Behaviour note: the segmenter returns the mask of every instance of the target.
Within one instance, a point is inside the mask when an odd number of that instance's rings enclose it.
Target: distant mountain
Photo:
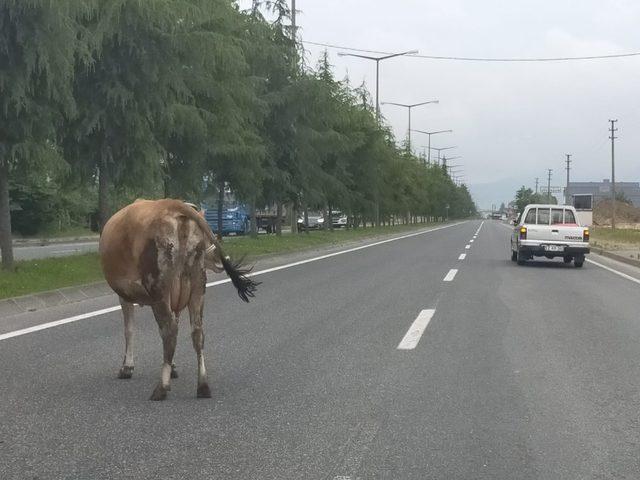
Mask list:
[[[478,208],[489,210],[494,205],[498,208],[503,201],[506,205],[514,199],[516,191],[523,185],[532,188],[527,181],[519,178],[512,177],[497,180],[493,182],[473,184],[469,185],[469,189]]]

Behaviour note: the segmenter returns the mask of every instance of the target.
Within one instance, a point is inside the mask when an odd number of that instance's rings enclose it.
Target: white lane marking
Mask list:
[[[348,253],[395,241],[420,235],[452,227],[466,223],[465,221],[400,236],[389,239],[320,256],[267,269],[251,273],[247,276],[254,276],[261,275],[305,264]],[[120,310],[121,306],[115,306],[59,320],[41,324],[31,327],[10,332],[4,334],[0,334],[0,341],[11,338],[16,337],[70,323],[102,315]],[[228,277],[221,280],[210,282],[206,284],[207,288],[232,282]]]
[[[113,312],[121,309],[121,306],[115,306],[96,311],[83,314],[72,317],[38,325],[18,330],[0,335],[0,341],[19,336],[58,326],[97,316]]]
[[[452,282],[455,277],[458,271],[457,269],[451,269],[444,278],[443,281],[446,282]]]
[[[636,278],[624,273],[609,267],[598,262],[588,259],[586,259],[586,261],[599,267],[611,272],[624,278],[630,281],[640,284],[640,279]]]
[[[460,254],[460,257],[459,255],[458,260],[464,260],[466,258],[466,254],[462,253],[464,254]]]
[[[465,247],[465,249],[470,249],[471,245],[469,244],[468,243]]]
[[[336,252],[312,258],[299,261],[284,265],[263,270],[249,274],[250,277],[265,274],[313,262],[352,252],[361,250],[375,246],[407,238],[412,237],[447,228],[465,223],[466,222],[458,222],[458,223],[436,228],[430,230],[422,231],[373,243]],[[219,285],[223,283],[229,283],[231,280],[229,278],[215,282],[207,283],[207,287],[212,286]]]
[[[470,243],[473,243],[474,241],[474,239],[472,239],[471,238]]]
[[[429,309],[425,310],[422,310],[418,316],[414,321],[405,335],[396,348],[400,350],[411,350],[416,347],[424,331],[435,313],[435,309]]]

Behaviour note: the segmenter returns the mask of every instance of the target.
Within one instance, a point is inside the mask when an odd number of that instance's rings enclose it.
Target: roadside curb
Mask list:
[[[47,308],[67,304],[79,302],[84,300],[96,298],[112,294],[113,292],[106,282],[102,281],[89,284],[68,287],[16,297],[0,300],[0,317],[15,315],[22,313],[31,312]]]
[[[9,298],[0,300],[0,318],[24,313],[37,311],[66,304],[70,304],[115,294],[105,281],[101,281],[89,284],[73,286],[16,297]],[[285,253],[260,255],[252,258],[254,264],[261,263],[265,267],[277,264],[284,259],[302,259],[310,255],[329,253],[340,249],[347,248],[401,235],[409,232],[398,232],[394,233],[378,235],[331,245],[318,246],[307,249]],[[207,281],[223,278],[223,274],[216,274],[208,272]],[[414,231],[429,230],[436,225],[432,225],[428,227],[416,228]]]
[[[592,248],[592,251],[602,256],[610,258],[617,261],[638,267],[640,267],[640,260],[635,259],[627,257],[602,249]]]

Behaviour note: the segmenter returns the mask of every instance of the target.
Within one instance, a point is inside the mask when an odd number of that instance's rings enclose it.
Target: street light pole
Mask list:
[[[440,100],[432,100],[418,103],[410,104],[405,104],[393,102],[382,102],[381,105],[393,105],[401,107],[407,108],[408,112],[408,148],[411,152],[411,110],[416,107],[428,104],[438,104]]]
[[[376,57],[350,53],[338,52],[338,56],[348,56],[375,61],[376,65],[376,119],[378,123],[380,122],[379,89],[379,65],[382,60],[384,60],[399,56],[409,55],[418,53],[417,49],[411,51],[401,52],[399,53]],[[375,210],[376,226],[380,226],[380,221],[378,192],[376,192]]]
[[[553,171],[552,169],[548,169],[548,182],[547,197],[548,203],[551,203],[551,192],[550,187],[552,172]]]
[[[369,60],[376,61],[376,116],[379,122],[380,115],[379,92],[379,65],[381,61],[395,57],[409,55],[417,54],[419,52],[416,50],[409,51],[386,55],[377,57],[351,53],[339,52],[337,56],[349,56]]]
[[[450,146],[448,147],[438,148],[432,147],[432,149],[437,151],[438,153],[438,165],[440,164],[441,160],[440,152],[444,150],[452,149],[453,148],[457,148],[457,146]]]
[[[450,133],[454,131],[452,130],[446,130],[427,132],[428,131],[416,130],[415,129],[412,131],[416,132],[421,133],[428,135],[428,156],[427,163],[430,164],[430,153],[432,148],[431,147],[431,135],[435,134],[444,133]]]

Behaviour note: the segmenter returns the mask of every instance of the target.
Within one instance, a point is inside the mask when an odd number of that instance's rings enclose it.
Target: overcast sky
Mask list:
[[[546,183],[546,168],[554,169],[553,185],[564,185],[566,177],[564,166],[565,153],[573,154],[572,180],[598,181],[611,176],[608,118],[618,118],[619,138],[616,144],[616,179],[622,181],[640,181],[640,57],[572,62],[528,63],[489,63],[430,60],[399,57],[381,63],[380,100],[409,103],[438,99],[440,104],[414,108],[411,127],[424,130],[454,129],[454,133],[432,136],[432,146],[459,146],[450,153],[464,157],[453,162],[464,164],[465,177],[481,207],[510,200],[521,183],[533,187],[536,176]],[[358,0],[296,0],[301,39],[366,49],[395,52],[416,49],[427,55],[479,57],[538,57],[583,56],[640,51],[640,0],[502,0]],[[373,95],[375,86],[375,62],[339,56],[336,49],[328,49],[338,78],[349,77],[354,86],[365,81]],[[383,105],[382,113],[400,141],[407,135],[407,110]],[[315,65],[322,48],[306,44],[308,63]],[[427,136],[414,133],[411,141],[417,148],[427,143]]]

